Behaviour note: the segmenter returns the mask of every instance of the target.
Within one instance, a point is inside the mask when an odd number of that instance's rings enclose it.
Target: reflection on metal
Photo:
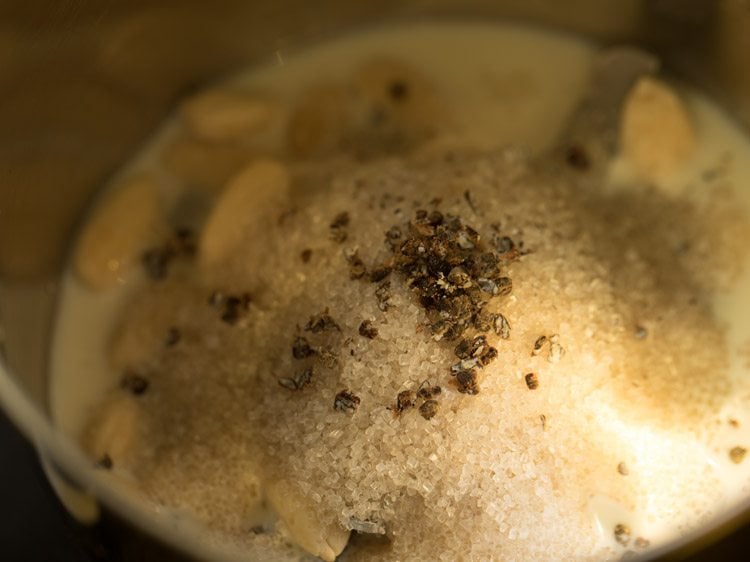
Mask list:
[[[6,359],[5,350],[5,340],[6,334],[5,329],[2,322],[2,316],[0,316],[0,359],[4,360]]]
[[[40,460],[44,471],[54,491],[69,513],[84,525],[94,525],[99,519],[101,511],[98,503],[94,497],[82,490],[72,477],[44,452],[40,451]]]

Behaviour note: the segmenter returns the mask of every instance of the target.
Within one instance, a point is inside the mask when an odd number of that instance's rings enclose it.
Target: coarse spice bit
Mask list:
[[[502,314],[495,315],[493,324],[494,332],[503,339],[509,339],[510,335],[510,331],[511,327],[506,317]]]
[[[471,190],[465,190],[463,195],[465,200],[470,208],[474,213],[478,213],[478,211],[476,203],[470,191]]]
[[[436,400],[432,399],[427,399],[419,408],[419,413],[424,419],[428,420],[435,416],[438,412],[439,404]]]
[[[323,365],[328,368],[334,368],[338,361],[338,354],[336,350],[330,347],[324,346],[313,348],[313,351]]]
[[[501,255],[506,254],[510,252],[515,249],[515,244],[511,238],[506,236],[500,236],[495,233],[491,241],[492,245],[497,252]]]
[[[388,89],[390,97],[395,101],[399,102],[403,101],[407,99],[409,95],[409,87],[408,83],[402,80],[396,80],[390,84]]]
[[[367,270],[365,265],[359,256],[357,250],[347,255],[346,258],[349,265],[349,276],[351,280],[362,279],[367,274]]]
[[[458,391],[465,394],[474,395],[478,394],[479,390],[476,371],[472,370],[463,370],[456,374],[457,387]]]
[[[331,239],[338,243],[342,243],[346,241],[348,237],[347,228],[350,222],[350,217],[348,212],[341,212],[333,219],[329,226],[330,230]]]
[[[630,540],[631,534],[630,528],[626,525],[620,523],[615,526],[614,531],[614,537],[617,542],[623,546],[627,546]]]
[[[525,375],[525,381],[527,386],[530,390],[534,390],[538,388],[539,382],[536,373],[529,373]]]
[[[497,358],[498,352],[496,348],[488,346],[482,353],[479,357],[480,366],[485,367]]]
[[[172,253],[168,249],[162,248],[153,248],[146,251],[142,254],[141,261],[147,275],[150,279],[160,281],[166,279],[168,272],[168,266],[173,257]]]
[[[474,357],[478,357],[482,355],[488,347],[486,337],[483,335],[478,335],[471,339],[464,339],[460,341],[454,349],[454,354],[460,359],[468,359]]]
[[[165,347],[172,347],[176,345],[180,341],[181,337],[181,333],[179,329],[175,327],[171,327],[168,331],[165,340]]]
[[[361,336],[370,339],[374,339],[378,334],[378,329],[374,325],[371,320],[367,319],[362,322],[359,326],[358,331]]]
[[[590,159],[585,149],[580,144],[572,144],[565,150],[565,160],[571,167],[579,171],[585,171],[589,169],[591,165]]]
[[[113,462],[109,454],[105,454],[99,458],[95,464],[96,468],[107,470],[111,470],[113,467]]]
[[[547,339],[549,346],[548,354],[548,358],[551,362],[555,362],[561,358],[565,353],[565,351],[560,344],[560,338],[559,334],[551,334]]]
[[[330,224],[330,228],[340,228],[348,226],[350,222],[350,217],[348,212],[344,211],[336,215]]]
[[[740,446],[736,446],[729,451],[729,457],[733,463],[738,464],[742,462],[746,456],[747,450],[746,448]]]
[[[120,382],[120,387],[125,390],[136,396],[144,395],[149,386],[149,381],[141,375],[132,371],[126,371]]]
[[[407,409],[411,408],[415,406],[415,397],[414,393],[410,390],[405,390],[398,393],[397,398],[395,411],[400,414]]]
[[[369,273],[369,281],[376,283],[381,282],[389,276],[392,270],[390,266],[384,265],[372,269]]]
[[[305,326],[305,331],[309,331],[313,333],[318,333],[322,331],[331,330],[342,331],[335,321],[329,314],[327,309],[319,314],[312,315]]]
[[[242,315],[246,314],[249,310],[252,299],[251,295],[246,292],[234,295],[229,294],[225,294],[219,291],[214,291],[210,296],[208,302],[210,305],[220,310],[220,317],[222,321],[233,326],[239,320]]]
[[[309,366],[292,377],[279,379],[279,385],[290,390],[300,390],[310,383],[313,375],[313,367]]]
[[[534,343],[532,351],[532,356],[536,356],[540,354],[543,348],[548,341],[548,337],[546,335],[542,335],[537,338]]]
[[[224,302],[224,308],[221,316],[221,320],[233,326],[238,321],[242,314],[246,313],[249,309],[251,298],[248,293],[243,293],[239,295],[231,295],[226,298]]]
[[[384,281],[376,288],[375,294],[377,301],[379,309],[384,312],[388,310],[391,306],[390,302],[391,294],[390,290],[391,286],[391,281]]]
[[[424,399],[429,399],[435,396],[440,395],[442,391],[441,387],[437,385],[433,386],[427,381],[423,381],[419,388],[417,392],[417,397]]]
[[[346,527],[350,530],[355,531],[358,533],[374,535],[386,535],[386,529],[385,525],[379,522],[368,520],[362,520],[351,516]]]
[[[301,336],[297,336],[294,341],[292,348],[292,354],[294,358],[299,360],[304,359],[311,356],[315,354],[315,350],[311,347],[307,339]]]
[[[354,394],[347,389],[344,389],[337,393],[334,399],[333,408],[337,411],[348,413],[353,413],[358,407],[361,401],[359,397]]]
[[[282,378],[278,380],[279,385],[289,390],[298,390],[298,386],[294,379],[295,378]]]
[[[196,251],[196,245],[194,235],[190,229],[184,228],[177,228],[167,240],[159,246],[147,249],[141,256],[141,262],[148,277],[154,280],[162,280],[166,279],[171,262],[177,258],[184,257],[192,257]]]
[[[513,287],[511,279],[503,275],[500,268],[504,263],[493,247],[487,247],[482,241],[478,231],[466,224],[457,216],[419,209],[405,226],[395,225],[385,232],[385,241],[393,254],[392,269],[404,279],[427,314],[427,325],[435,341],[458,341],[454,347],[454,353],[461,361],[451,367],[459,393],[478,394],[476,369],[486,366],[498,356],[498,350],[487,344],[486,334],[493,331],[505,340],[510,336],[510,325],[504,316],[486,311],[485,306],[494,298],[509,294]],[[379,286],[376,292],[379,308],[384,311],[388,308],[390,282],[386,281]],[[505,253],[515,249],[515,244],[509,239],[499,239],[498,246]],[[461,339],[472,328],[481,333]],[[473,202],[470,192],[465,192],[465,199],[471,206]]]
[[[472,321],[472,325],[477,331],[482,332],[492,332],[495,320],[495,315],[485,310],[480,310],[474,317]]]

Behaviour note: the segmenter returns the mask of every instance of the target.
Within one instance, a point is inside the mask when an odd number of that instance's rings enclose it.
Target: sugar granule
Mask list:
[[[394,159],[338,174],[326,192],[295,194],[304,204],[264,240],[246,240],[247,245],[265,245],[260,264],[233,272],[227,286],[256,288],[250,313],[240,301],[235,309],[247,322],[228,322],[204,301],[209,292],[197,278],[169,276],[140,293],[125,316],[148,318],[156,312],[200,343],[159,349],[149,362],[152,384],[138,400],[143,409],[143,444],[126,470],[152,503],[184,509],[237,544],[269,539],[274,534],[247,532],[265,478],[283,477],[310,501],[316,517],[351,529],[386,531],[388,544],[378,549],[353,544],[348,555],[359,560],[597,559],[605,554],[586,507],[592,494],[603,493],[638,512],[650,506],[652,518],[670,519],[678,506],[684,526],[709,508],[720,483],[689,462],[660,463],[640,471],[639,450],[680,458],[682,441],[697,438],[729,392],[724,341],[705,296],[713,285],[700,259],[677,258],[666,241],[702,228],[705,239],[713,236],[710,217],[688,204],[675,204],[652,192],[602,194],[596,187],[545,171],[514,154],[455,155],[451,158],[412,162]],[[455,242],[464,253],[487,245],[495,255],[477,252],[471,266],[489,271],[472,293],[472,273],[465,263],[445,272],[440,294],[419,286],[421,273],[392,262],[410,237],[409,220],[423,238],[452,217],[462,217]],[[459,286],[467,298],[443,300],[451,310],[425,307],[423,297],[441,297]],[[530,371],[544,375],[534,393],[521,380]],[[451,376],[450,367],[458,360],[475,362]],[[648,337],[634,337],[632,326],[648,325]],[[613,469],[627,457],[630,475]],[[393,415],[401,395],[402,415]]]

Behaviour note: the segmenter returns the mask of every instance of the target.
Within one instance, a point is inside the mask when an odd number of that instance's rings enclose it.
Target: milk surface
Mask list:
[[[345,78],[360,62],[372,56],[389,55],[413,64],[431,77],[450,107],[449,141],[486,150],[514,145],[536,154],[552,148],[586,90],[596,46],[573,37],[512,25],[464,23],[422,23],[360,32],[299,51],[276,53],[272,60],[230,79],[232,86],[263,92],[281,104],[294,104],[308,85]],[[55,423],[74,436],[80,434],[92,410],[107,391],[116,385],[120,374],[111,370],[105,353],[117,321],[132,294],[146,281],[141,271],[135,271],[121,279],[117,288],[97,294],[80,284],[72,273],[67,273],[62,286],[52,351],[50,404]],[[737,394],[717,415],[717,420],[727,420],[707,443],[683,436],[650,435],[641,428],[622,427],[641,442],[645,454],[653,454],[655,462],[670,462],[659,449],[660,440],[672,440],[687,459],[717,473],[724,484],[723,498],[716,512],[745,496],[750,488],[750,462],[734,464],[726,452],[737,445],[750,446],[750,397],[747,380],[750,375],[750,267],[745,267],[743,273],[714,298],[715,312],[725,326],[730,355],[731,375],[737,383]],[[681,185],[686,196],[698,198],[709,183],[722,182],[750,209],[750,143],[741,128],[707,98],[684,85],[680,90],[695,120],[700,146],[691,161],[672,181]],[[632,522],[654,545],[681,535],[684,531],[649,519],[648,513],[634,513],[598,494],[590,499],[590,514],[601,534],[601,543],[615,546],[611,528],[622,518]],[[163,146],[181,132],[181,124],[176,118],[168,120],[131,163],[126,164],[118,178],[139,170],[154,171],[165,180],[163,184],[165,199],[176,199],[181,190],[180,181],[163,168],[157,156]],[[606,189],[627,189],[632,179],[626,164],[614,160]]]

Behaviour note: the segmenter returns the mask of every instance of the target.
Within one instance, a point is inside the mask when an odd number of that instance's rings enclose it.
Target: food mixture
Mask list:
[[[277,53],[276,61],[189,96],[141,155],[112,181],[82,225],[61,300],[54,348],[52,410],[60,426],[78,437],[99,472],[166,517],[188,518],[205,528],[206,540],[239,548],[252,560],[602,560],[638,556],[701,525],[749,490],[750,329],[744,313],[750,298],[746,255],[748,190],[735,189],[750,175],[750,145],[733,124],[705,98],[660,73],[656,57],[629,47],[598,48],[579,39],[515,26],[431,23],[362,32],[296,53]]]

